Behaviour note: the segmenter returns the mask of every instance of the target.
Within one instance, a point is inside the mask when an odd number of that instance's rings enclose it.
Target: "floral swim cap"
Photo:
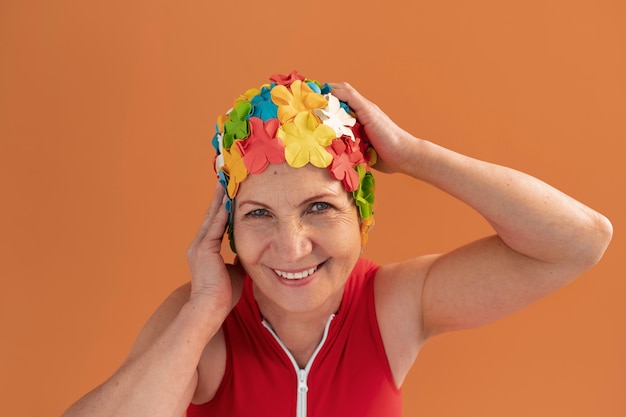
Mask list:
[[[233,236],[233,203],[240,184],[251,174],[260,174],[271,164],[287,163],[290,167],[299,168],[308,164],[328,169],[332,177],[342,182],[346,190],[352,194],[360,214],[362,244],[366,244],[368,231],[374,222],[373,209],[375,181],[370,168],[376,161],[376,154],[362,128],[349,106],[332,95],[332,88],[327,84],[308,79],[294,71],[287,75],[274,74],[270,78],[271,83],[247,91],[235,100],[233,108],[218,118],[212,143],[216,151],[215,168],[220,183],[227,189],[226,209],[230,212],[228,231],[231,249],[236,252]]]

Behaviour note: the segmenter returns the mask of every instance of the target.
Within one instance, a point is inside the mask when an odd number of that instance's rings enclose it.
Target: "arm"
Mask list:
[[[422,140],[406,138],[414,164],[403,172],[429,183],[456,197],[478,211],[494,228],[496,235],[470,244],[433,261],[423,283],[422,303],[425,337],[445,331],[472,327],[490,322],[521,308],[565,285],[599,261],[611,238],[612,230],[608,220],[596,212],[539,180],[517,171],[464,156]]]
[[[197,367],[201,357],[208,355],[208,360],[216,359],[213,384],[216,388],[223,374],[224,364],[219,361],[220,345],[220,329],[223,321],[239,297],[241,276],[236,268],[228,269],[219,254],[220,244],[228,214],[221,204],[223,193],[220,188],[198,234],[188,251],[188,258],[192,274],[191,286],[187,285],[174,292],[153,315],[141,331],[128,358],[116,373],[104,383],[83,397],[64,413],[63,417],[84,416],[151,416],[179,416],[183,415],[196,390],[198,378]]]
[[[400,384],[422,345],[429,337],[443,332],[474,327],[496,320],[531,303],[568,283],[596,263],[602,256],[611,238],[613,228],[606,218],[541,181],[518,171],[465,156],[413,136],[396,125],[376,106],[346,84],[334,84],[333,94],[349,103],[356,112],[380,158],[376,168],[386,172],[398,172],[426,182],[459,199],[479,212],[494,227],[494,235],[469,244],[447,254],[421,257],[400,263],[381,267],[377,276],[376,291],[377,312],[385,346],[396,381]]]

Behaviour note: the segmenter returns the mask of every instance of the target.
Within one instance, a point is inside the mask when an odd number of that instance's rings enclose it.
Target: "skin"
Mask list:
[[[360,254],[361,244],[359,220],[353,198],[344,189],[342,183],[332,179],[328,171],[310,166],[296,169],[284,164],[274,166],[242,183],[236,200],[235,235],[238,256],[241,264],[253,279],[256,300],[263,315],[303,367],[319,342],[327,318],[338,309],[346,281]],[[275,270],[294,273],[312,269],[317,268],[313,274],[302,280],[288,280],[276,274]]]
[[[321,338],[324,322],[338,305],[346,277],[360,252],[359,222],[355,207],[338,183],[316,168],[294,169],[283,165],[270,167],[262,174],[249,176],[240,186],[235,214],[235,236],[240,262],[239,266],[225,265],[219,251],[228,215],[223,208],[223,192],[219,188],[202,225],[188,252],[192,281],[174,292],[157,310],[141,332],[127,360],[111,378],[73,405],[64,416],[182,416],[190,400],[199,403],[212,399],[224,373],[226,353],[221,324],[241,295],[242,267],[250,273],[260,310],[301,364],[306,362]],[[401,173],[428,183],[455,197],[479,212],[493,226],[493,235],[474,241],[449,253],[416,257],[399,263],[381,266],[375,278],[375,303],[381,335],[396,384],[400,387],[425,341],[440,333],[479,326],[506,316],[569,283],[600,260],[612,236],[612,226],[605,217],[546,184],[519,171],[470,158],[416,137],[398,127],[377,107],[348,84],[333,84],[333,95],[351,104],[380,158],[376,168],[389,173]],[[294,272],[320,266],[312,276],[298,284],[284,282],[274,270]],[[341,229],[341,239],[333,239],[327,230]]]

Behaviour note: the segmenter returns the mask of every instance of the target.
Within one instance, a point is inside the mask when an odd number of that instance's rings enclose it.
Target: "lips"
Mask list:
[[[285,279],[290,280],[298,280],[306,278],[316,272],[319,266],[315,266],[315,267],[300,271],[296,272],[290,272],[274,269],[274,272],[279,276]]]

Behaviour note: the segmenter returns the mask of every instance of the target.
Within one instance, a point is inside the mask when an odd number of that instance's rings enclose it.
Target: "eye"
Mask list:
[[[331,205],[327,203],[323,202],[316,202],[311,205],[310,210],[312,212],[321,212],[327,210],[331,208]]]
[[[264,217],[268,215],[269,215],[269,213],[266,209],[260,208],[252,210],[246,214],[246,216],[255,218],[258,217]]]

